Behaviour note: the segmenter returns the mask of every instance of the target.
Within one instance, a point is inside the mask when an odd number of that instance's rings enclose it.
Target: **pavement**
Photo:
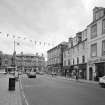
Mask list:
[[[19,85],[19,81],[16,81],[15,88],[15,90],[14,91],[10,91],[8,90],[9,80],[10,75],[6,74],[8,75],[3,74],[5,75],[1,74],[0,75],[0,105],[22,105],[21,101],[20,90]]]
[[[17,81],[16,80],[15,91],[9,91],[8,89],[9,81],[9,77],[11,77],[11,76],[7,74],[8,75],[2,74],[0,74],[0,105],[22,105],[22,99],[20,85],[20,81],[21,80]],[[99,82],[86,80],[80,79],[76,80],[72,78],[70,79],[71,78],[66,78],[62,76],[57,76],[54,78],[59,79],[70,80],[83,83],[95,84],[99,84],[97,83]],[[48,76],[47,74],[46,76]],[[23,77],[24,79],[24,76]]]
[[[90,80],[80,79],[76,80],[75,78],[71,78],[62,76],[53,76],[53,79],[55,77],[56,78],[66,80],[77,81],[75,82],[84,83],[93,84],[98,85],[98,82],[96,81]]]

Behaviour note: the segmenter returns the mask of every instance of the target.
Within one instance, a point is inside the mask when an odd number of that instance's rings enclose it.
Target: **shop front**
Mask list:
[[[99,79],[99,77],[101,77],[105,75],[105,58],[96,58],[98,59],[90,60],[88,62],[88,68],[87,66],[88,78],[89,80],[93,80],[98,81]]]
[[[100,62],[102,63],[97,63],[95,64],[96,70],[96,76],[95,80],[98,81],[99,79],[99,77],[101,77],[105,75],[105,62]]]
[[[84,79],[86,79],[86,75],[87,65],[86,63],[82,64],[79,64],[79,78]]]
[[[66,77],[66,76],[70,69],[70,66],[63,66],[63,70],[62,75]]]

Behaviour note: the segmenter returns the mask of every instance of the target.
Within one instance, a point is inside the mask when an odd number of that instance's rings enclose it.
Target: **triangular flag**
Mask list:
[[[46,43],[44,41],[44,47]]]
[[[38,43],[41,45],[41,42]]]
[[[10,34],[7,34],[7,38],[9,35]]]
[[[15,38],[15,35],[13,35],[13,38]]]
[[[18,36],[19,40],[21,37]]]
[[[36,46],[36,42],[35,40],[35,44]]]
[[[24,36],[24,41],[26,39]]]
[[[20,45],[20,43],[18,42],[15,43],[18,45]]]
[[[29,41],[32,42],[32,40]]]

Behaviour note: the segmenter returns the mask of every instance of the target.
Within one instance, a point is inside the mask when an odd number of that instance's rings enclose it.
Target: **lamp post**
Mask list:
[[[14,74],[15,76],[16,67],[15,69],[16,64],[15,59],[16,61],[16,56],[15,45],[15,39],[14,41],[14,51],[13,55],[14,63],[13,61],[14,65]]]

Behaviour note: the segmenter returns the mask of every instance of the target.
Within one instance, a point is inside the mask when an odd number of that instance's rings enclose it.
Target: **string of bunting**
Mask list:
[[[23,39],[25,42],[25,40],[29,40],[29,42],[34,43],[36,45],[42,45],[47,46],[45,45],[49,46],[53,46],[55,44],[51,43],[53,44],[47,42],[43,42],[30,39],[26,37],[17,36],[13,35],[7,33],[6,36],[7,38],[12,37],[14,39]],[[17,41],[17,45],[20,45],[19,41],[18,43]],[[3,33],[1,32],[0,32],[1,35]]]

